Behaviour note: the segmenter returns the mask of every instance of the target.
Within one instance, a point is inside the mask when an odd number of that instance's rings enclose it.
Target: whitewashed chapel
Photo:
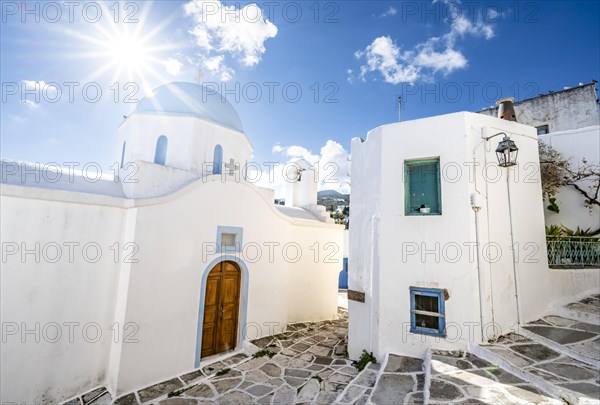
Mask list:
[[[3,251],[1,281],[3,336],[1,385],[3,400],[33,403],[57,402],[104,384],[114,396],[198,368],[205,357],[229,350],[243,350],[247,340],[281,332],[288,323],[331,319],[337,317],[337,283],[342,261],[343,232],[316,203],[315,170],[304,162],[296,162],[294,180],[288,183],[286,206],[274,205],[274,192],[247,181],[246,164],[252,160],[252,146],[233,107],[219,95],[193,83],[172,83],[156,88],[152,96],[145,97],[119,127],[120,178],[90,182],[82,177],[41,170],[39,165],[2,160],[1,214]]]

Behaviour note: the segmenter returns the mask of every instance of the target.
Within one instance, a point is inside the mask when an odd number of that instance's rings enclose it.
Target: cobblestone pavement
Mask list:
[[[556,393],[562,392],[569,398],[571,402],[586,402],[586,400],[600,402],[600,370],[592,365],[569,356],[562,351],[555,350],[521,335],[513,333],[503,337],[493,345],[485,348],[521,371],[544,381],[556,389]],[[579,336],[578,331],[573,331],[575,335]]]
[[[118,399],[115,404],[146,404],[175,405],[210,404],[283,404],[302,403],[331,404],[343,393],[349,382],[358,375],[358,371],[347,358],[347,310],[339,308],[340,320],[311,323],[289,324],[286,332],[275,336],[262,338],[251,342],[262,349],[252,357],[238,354],[193,372],[138,391]],[[378,371],[374,364],[364,372],[364,378],[356,382],[352,391],[347,393],[347,398],[353,401],[369,393]]]
[[[123,396],[113,402],[108,392],[102,387],[70,401],[69,405],[106,404],[129,405],[270,404],[354,404],[358,405],[479,404],[600,404],[600,362],[598,358],[598,343],[600,339],[600,294],[563,307],[560,315],[550,315],[525,325],[520,334],[509,333],[491,344],[472,347],[473,352],[433,350],[425,359],[389,354],[382,365],[368,362],[361,372],[347,358],[347,309],[339,308],[339,320],[289,325],[285,333],[252,341],[260,350],[253,356],[233,353],[197,370]]]
[[[450,401],[454,403],[475,404],[564,404],[562,400],[555,399],[550,395],[535,387],[526,381],[470,353],[458,352],[434,351],[432,355],[431,366],[431,381],[429,389],[429,404],[441,404]]]

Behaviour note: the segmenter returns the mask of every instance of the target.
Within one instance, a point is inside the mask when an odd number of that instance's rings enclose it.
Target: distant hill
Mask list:
[[[317,196],[319,198],[344,198],[348,197],[348,195],[337,192],[339,191],[331,190],[321,190],[323,191],[318,191]]]
[[[337,210],[339,206],[348,206],[349,204],[350,198],[349,194],[342,194],[337,191],[333,190],[323,190],[318,192],[317,204],[321,205],[326,207],[327,211],[333,212]]]

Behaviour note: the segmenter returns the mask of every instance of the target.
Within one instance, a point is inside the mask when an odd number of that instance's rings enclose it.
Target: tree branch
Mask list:
[[[598,188],[596,188],[595,197],[595,198],[588,194],[588,192],[584,190],[576,184],[571,182],[569,185],[573,186],[576,190],[580,192],[587,200],[587,202],[591,205],[599,205],[600,207],[600,200],[599,202],[597,198],[598,196]]]

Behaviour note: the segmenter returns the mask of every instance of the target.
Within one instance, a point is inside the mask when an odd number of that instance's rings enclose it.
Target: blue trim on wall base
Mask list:
[[[249,274],[248,267],[239,257],[232,255],[221,255],[208,264],[204,271],[202,276],[198,316],[197,333],[195,355],[194,364],[194,368],[199,368],[200,364],[200,359],[202,340],[203,323],[205,296],[207,279],[210,272],[218,263],[225,261],[230,261],[235,263],[239,266],[241,273],[241,278],[240,299],[239,306],[240,310],[238,318],[238,341],[236,347],[240,347],[245,338],[245,329],[247,318],[248,296]]]

